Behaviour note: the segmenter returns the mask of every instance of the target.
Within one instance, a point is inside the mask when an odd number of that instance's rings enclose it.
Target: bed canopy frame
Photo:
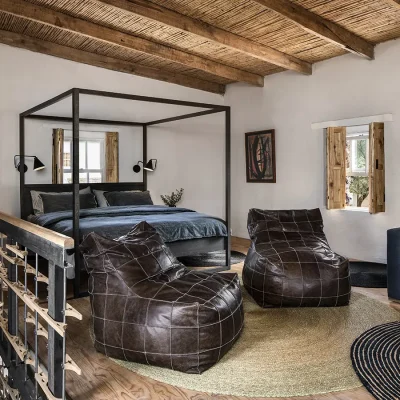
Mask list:
[[[74,254],[79,255],[78,247],[80,242],[79,214],[80,208],[79,189],[89,185],[97,189],[114,190],[147,190],[147,171],[143,169],[143,182],[119,183],[79,184],[79,148],[80,124],[131,126],[142,127],[143,133],[143,163],[148,162],[147,151],[147,138],[149,127],[170,122],[218,113],[225,113],[225,219],[228,235],[224,240],[226,253],[226,267],[219,268],[219,270],[230,269],[231,261],[231,121],[231,112],[230,107],[226,106],[195,102],[153,97],[77,88],[73,88],[32,108],[20,114],[19,126],[20,134],[20,162],[23,166],[25,162],[25,125],[26,119],[65,122],[72,123],[72,181],[73,203],[73,237],[75,244]],[[134,101],[172,105],[205,109],[201,111],[145,122],[137,122],[114,120],[80,118],[80,95],[85,95]],[[46,185],[34,184],[26,184],[24,169],[20,167],[20,194],[21,218],[26,219],[32,212],[30,197],[30,190],[49,190],[62,191],[71,186],[66,184],[50,184]],[[67,98],[72,98],[72,118],[48,115],[34,114]],[[75,256],[74,297],[81,297],[80,284],[81,263],[80,256]],[[205,240],[202,245],[207,244],[207,239],[192,239],[195,243],[190,243],[188,249],[196,250],[201,246],[199,241]]]

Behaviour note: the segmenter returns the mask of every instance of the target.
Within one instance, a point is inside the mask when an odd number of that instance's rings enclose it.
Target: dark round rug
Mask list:
[[[357,261],[350,261],[349,263],[351,278],[351,282],[352,286],[360,287],[377,288],[387,288],[387,265],[385,264],[371,262]]]
[[[377,326],[363,333],[353,344],[351,350],[351,355],[353,367],[361,381],[369,392],[378,400],[396,400],[400,398],[400,322],[392,322],[386,324]]]
[[[190,256],[179,257],[178,260],[186,266],[189,267],[198,267],[219,266],[225,266],[225,259],[226,255],[225,251],[216,251]],[[231,251],[231,264],[237,264],[245,261],[246,255],[242,253],[235,251]]]

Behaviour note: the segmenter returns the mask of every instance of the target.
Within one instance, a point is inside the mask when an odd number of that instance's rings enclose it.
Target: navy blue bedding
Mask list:
[[[108,238],[117,238],[126,234],[137,224],[142,221],[146,221],[157,229],[165,242],[172,242],[190,239],[227,236],[227,229],[223,220],[190,210],[190,209],[151,205],[152,206],[120,206],[80,210],[80,223],[81,241],[84,235],[94,232]],[[73,230],[72,211],[61,211],[30,217],[31,222],[71,237]]]

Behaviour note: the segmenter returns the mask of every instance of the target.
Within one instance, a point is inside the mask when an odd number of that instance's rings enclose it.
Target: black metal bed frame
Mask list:
[[[73,167],[72,179],[73,203],[73,236],[75,243],[75,254],[79,255],[78,249],[80,236],[79,221],[80,204],[79,199],[79,127],[80,123],[107,125],[134,126],[141,126],[143,130],[143,163],[147,163],[147,141],[148,127],[155,125],[222,112],[225,113],[225,220],[228,234],[225,245],[226,255],[226,266],[218,270],[230,269],[231,261],[231,110],[229,106],[218,105],[153,97],[77,88],[73,88],[34,107],[20,114],[19,120],[20,138],[20,162],[22,166],[25,161],[25,119],[72,122],[72,147],[73,157],[72,161]],[[80,118],[80,95],[86,95],[129,100],[207,109],[202,111],[146,122],[135,122]],[[72,118],[43,115],[36,115],[35,113],[72,96]],[[75,265],[74,297],[81,297],[80,286],[80,277],[81,267],[80,256],[75,256]],[[20,189],[21,217],[24,218],[24,210],[26,187],[35,185],[25,185],[24,169],[20,168]],[[143,169],[143,187],[147,190],[147,173]]]

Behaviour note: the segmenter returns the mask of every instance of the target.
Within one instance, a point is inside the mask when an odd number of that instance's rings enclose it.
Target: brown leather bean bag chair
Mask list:
[[[243,326],[242,299],[238,275],[231,273],[222,274],[201,272],[187,269],[175,259],[154,228],[145,222],[141,222],[129,234],[117,240],[110,240],[93,233],[86,236],[81,246],[87,270],[89,274],[89,290],[91,298],[93,325],[96,349],[110,357],[178,370],[183,372],[199,374],[217,363],[231,348],[239,336]]]
[[[332,251],[329,246],[323,230],[323,223],[320,209],[306,210],[272,211],[256,209],[250,209],[248,217],[248,229],[252,242],[244,265],[243,274],[244,286],[257,303],[263,307],[321,307],[344,306],[349,304],[351,289],[348,260]]]

